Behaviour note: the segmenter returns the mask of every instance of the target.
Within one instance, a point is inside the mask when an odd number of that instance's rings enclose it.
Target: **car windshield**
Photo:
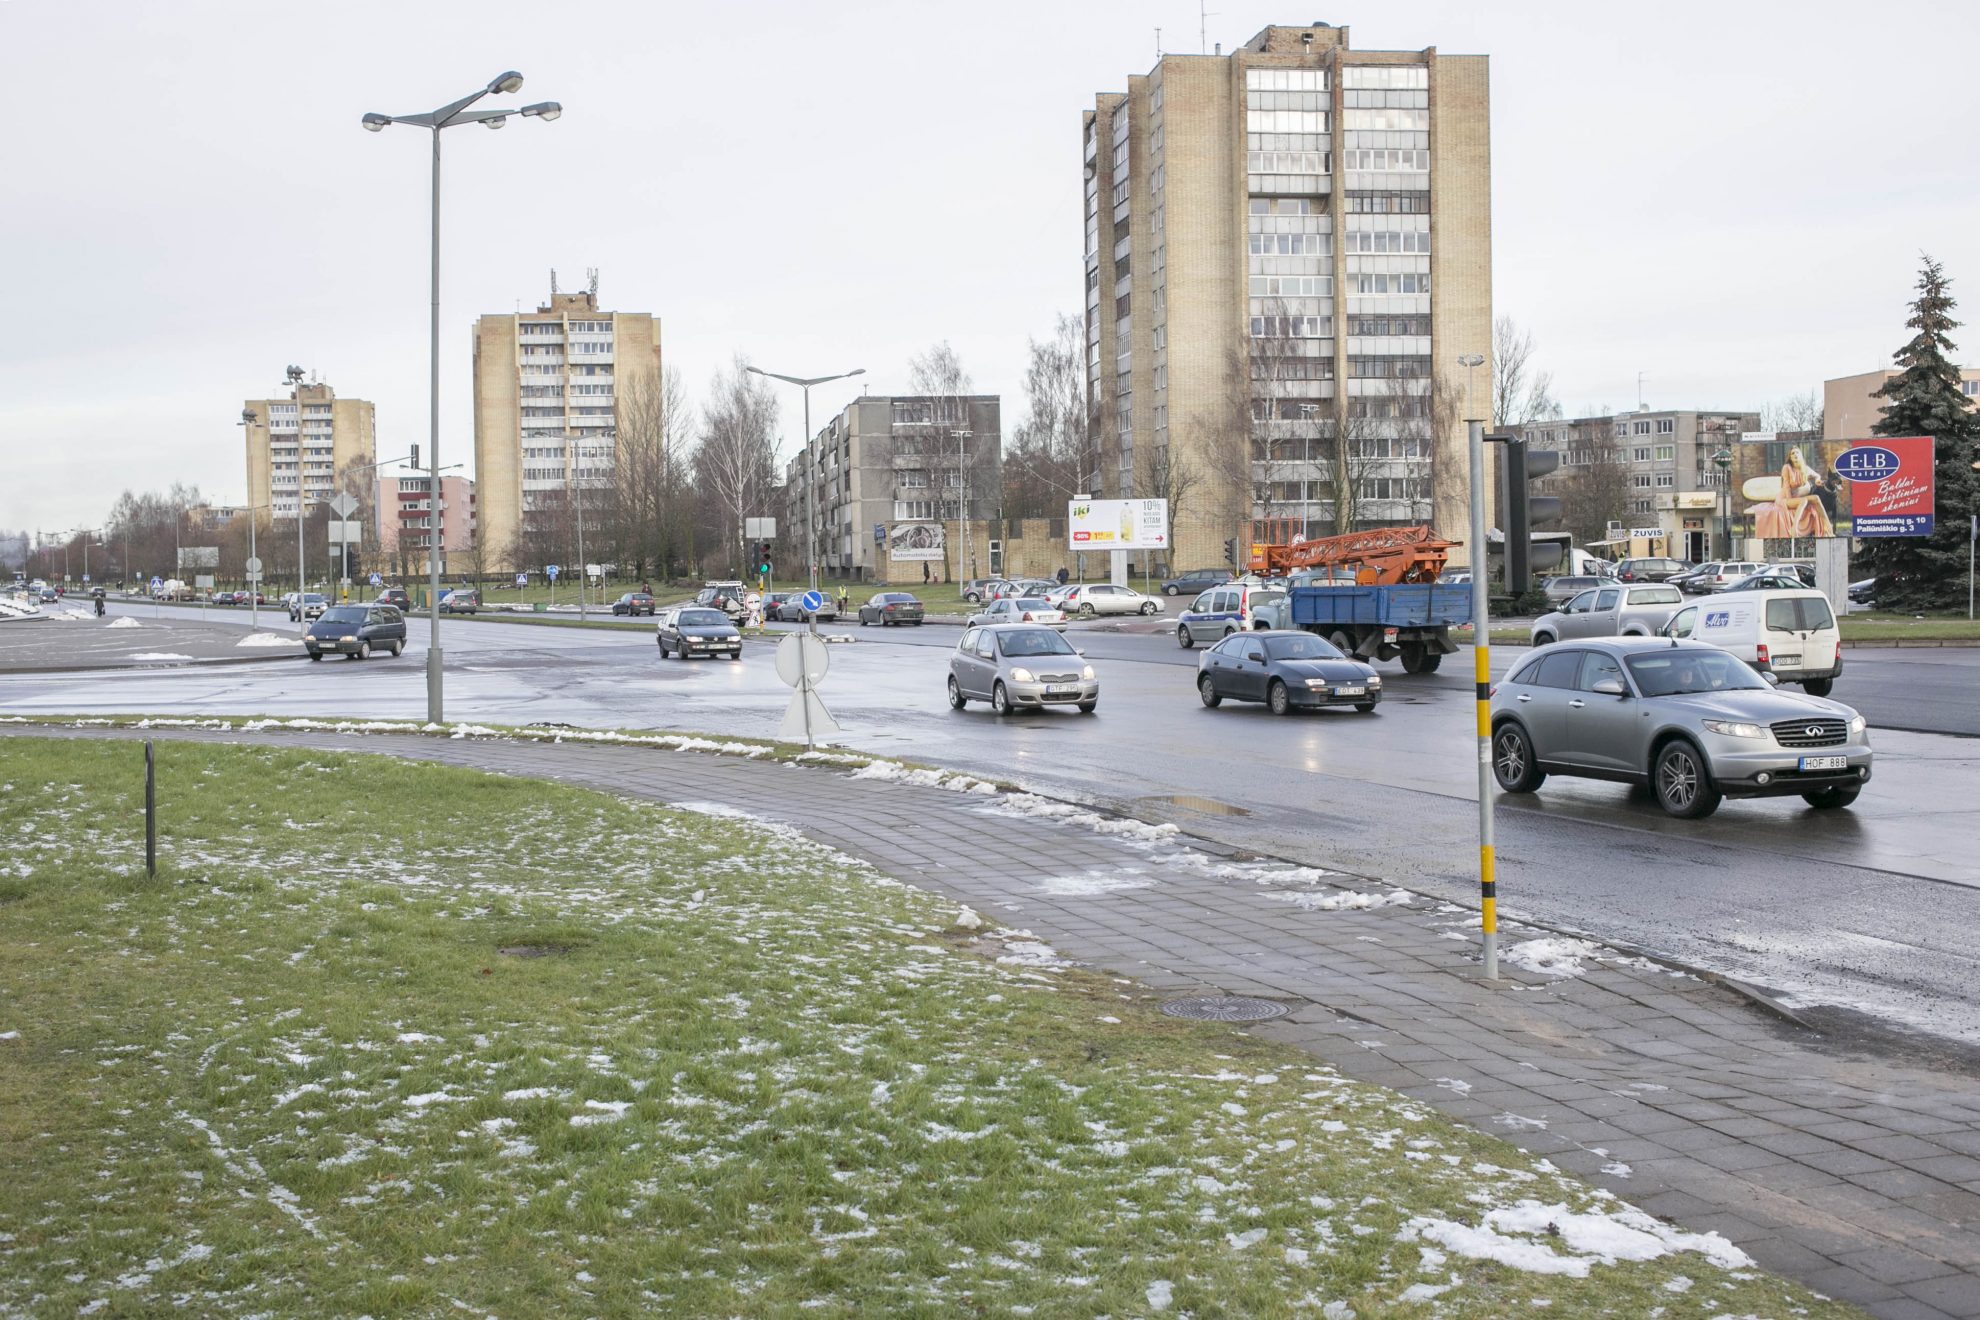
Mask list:
[[[1309,634],[1268,635],[1265,643],[1268,656],[1274,660],[1328,660],[1345,658],[1340,650],[1324,639]]]
[[[1043,598],[1037,597],[1027,597],[1016,600],[1016,607],[1025,610],[1041,610],[1051,608],[1050,602]]]
[[[366,611],[358,607],[334,607],[325,611],[322,617],[322,623],[345,623],[362,624],[366,618]]]
[[[727,616],[720,611],[708,609],[690,609],[679,612],[676,621],[679,626],[726,626],[729,622]]]
[[[1628,657],[1627,664],[1632,677],[1644,696],[1653,697],[1739,690],[1766,690],[1768,685],[1745,663],[1727,652],[1676,647]]]
[[[1047,629],[1020,629],[1004,633],[1000,638],[1001,652],[1007,657],[1020,657],[1074,654],[1074,648],[1055,631]]]
[[[305,603],[323,603],[325,599],[322,595],[315,593],[307,593],[302,598]]]

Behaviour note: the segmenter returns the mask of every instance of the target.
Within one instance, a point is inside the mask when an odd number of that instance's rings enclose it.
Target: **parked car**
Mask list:
[[[385,587],[380,590],[375,603],[392,606],[404,613],[409,612],[413,609],[411,597],[404,587]]]
[[[995,600],[1013,596],[1043,597],[1057,590],[1060,585],[1055,580],[1043,579],[1008,579],[994,584],[989,591],[989,599]]]
[[[876,623],[885,626],[911,623],[918,626],[923,624],[925,611],[922,603],[911,594],[895,592],[876,593],[858,608],[858,619],[861,626]]]
[[[613,602],[611,609],[613,616],[624,615],[630,617],[641,615],[653,616],[655,612],[654,598],[646,592],[626,592]]]
[[[481,607],[478,590],[456,589],[443,595],[438,604],[439,612],[447,614],[462,614],[475,615]]]
[[[1189,570],[1163,583],[1162,590],[1165,595],[1174,596],[1199,593],[1211,587],[1230,581],[1233,575],[1226,569],[1205,568]]]
[[[1808,586],[1798,574],[1769,568],[1765,568],[1722,587],[1717,594],[1758,590],[1801,589]]]
[[[1598,575],[1554,576],[1543,580],[1541,589],[1550,605],[1558,608],[1582,592],[1602,585],[1604,579]]]
[[[1686,589],[1695,594],[1708,594],[1722,589],[1728,585],[1750,575],[1764,566],[1754,561],[1722,561],[1715,566],[1712,572],[1697,571],[1686,576],[1689,584]]]
[[[1779,561],[1767,566],[1767,570],[1797,578],[1804,587],[1817,587],[1816,571],[1813,564],[1801,561]]]
[[[1053,598],[1061,610],[1081,618],[1116,615],[1152,616],[1164,612],[1162,600],[1129,587],[1108,583],[1071,583]]]
[[[1725,594],[1678,611],[1661,630],[1663,636],[1718,646],[1758,670],[1772,673],[1778,680],[1799,683],[1809,694],[1827,697],[1843,667],[1839,628],[1824,593],[1797,587]]]
[[[742,652],[741,635],[732,619],[722,609],[706,606],[684,606],[666,610],[656,615],[656,637],[660,658],[665,659],[672,653],[684,661],[696,655],[711,655],[726,652],[731,660],[740,660]]]
[[[232,606],[245,599],[243,595],[229,590],[216,590],[211,595],[211,604],[222,605]]]
[[[304,635],[304,644],[312,660],[319,661],[327,654],[342,654],[358,660],[368,659],[374,650],[383,650],[396,657],[402,654],[406,646],[407,632],[404,614],[393,606],[374,603],[367,605],[336,605],[321,611]]]
[[[290,604],[289,616],[292,621],[314,620],[321,616],[328,607],[328,601],[324,595],[314,592],[296,593]]]
[[[1667,579],[1667,583],[1677,587],[1682,591],[1694,594],[1707,589],[1698,585],[1698,580],[1709,574],[1716,574],[1720,566],[1719,561],[1707,561]]]
[[[1205,642],[1240,631],[1249,631],[1261,625],[1254,617],[1254,611],[1269,609],[1286,601],[1286,593],[1280,586],[1264,587],[1233,582],[1204,592],[1177,618],[1177,642],[1183,649],[1190,649],[1200,640]]]
[[[1550,773],[1645,784],[1670,816],[1695,819],[1711,814],[1725,797],[1800,795],[1811,806],[1825,811],[1850,806],[1871,776],[1873,759],[1864,718],[1848,706],[1811,696],[1780,691],[1735,656],[1710,645],[1635,638],[1583,642],[1532,653],[1491,691],[1492,765],[1499,787],[1509,793],[1533,793]]]
[[[1867,606],[1874,605],[1878,580],[1875,576],[1850,583],[1847,589],[1847,597],[1852,604]]]
[[[1619,582],[1663,582],[1685,571],[1687,565],[1676,559],[1665,557],[1642,557],[1618,561],[1616,576]]]
[[[1643,585],[1606,585],[1578,593],[1559,610],[1543,615],[1531,625],[1530,636],[1535,647],[1576,638],[1614,636],[1655,636],[1684,604],[1683,597],[1678,589],[1666,583]]]
[[[1197,689],[1205,707],[1216,708],[1225,698],[1265,702],[1274,714],[1287,715],[1300,708],[1349,705],[1365,714],[1374,711],[1382,695],[1382,680],[1372,666],[1349,657],[1321,637],[1298,630],[1234,633],[1206,650],[1199,661]]]
[[[967,620],[966,626],[979,626],[999,624],[1041,624],[1063,630],[1067,625],[1067,617],[1065,613],[1049,604],[1045,598],[1033,596],[1007,596],[991,602]]]
[[[1441,572],[1435,582],[1441,585],[1469,585],[1473,579],[1470,569],[1448,569]]]
[[[989,589],[1003,580],[996,578],[972,578],[961,583],[961,599],[972,604],[980,603],[989,598]]]
[[[948,698],[952,708],[962,711],[970,700],[987,700],[998,715],[1007,715],[1017,709],[1069,703],[1088,715],[1097,708],[1099,685],[1094,668],[1055,629],[1023,624],[968,626],[951,655],[947,684]]]

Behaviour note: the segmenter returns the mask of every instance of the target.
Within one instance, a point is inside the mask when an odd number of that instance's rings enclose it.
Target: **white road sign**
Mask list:
[[[328,506],[338,518],[347,518],[359,508],[359,501],[347,493],[340,493],[328,501]]]

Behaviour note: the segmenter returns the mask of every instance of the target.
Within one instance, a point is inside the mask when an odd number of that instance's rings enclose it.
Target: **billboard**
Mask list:
[[[1746,432],[1734,452],[1732,517],[1750,520],[1753,537],[1786,540],[1851,535],[1852,484],[1838,476],[1835,463],[1853,442],[1842,440],[1824,440],[1805,435]]]
[[[1835,462],[1835,471],[1854,492],[1855,516],[1852,531],[1856,537],[1891,537],[1930,536],[1934,529],[1934,442],[1931,436],[1854,440]]]
[[[1068,545],[1075,551],[1123,550],[1162,550],[1168,547],[1168,501],[1160,499],[1128,499],[1124,500],[1074,500],[1068,504]]]
[[[946,555],[944,525],[938,522],[894,523],[888,536],[888,551],[891,559],[901,561],[941,561]]]

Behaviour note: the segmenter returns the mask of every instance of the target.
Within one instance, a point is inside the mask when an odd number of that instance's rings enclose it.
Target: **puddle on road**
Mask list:
[[[1191,795],[1158,795],[1135,798],[1134,802],[1169,806],[1208,815],[1227,816],[1247,816],[1251,814],[1248,809],[1214,799]]]

